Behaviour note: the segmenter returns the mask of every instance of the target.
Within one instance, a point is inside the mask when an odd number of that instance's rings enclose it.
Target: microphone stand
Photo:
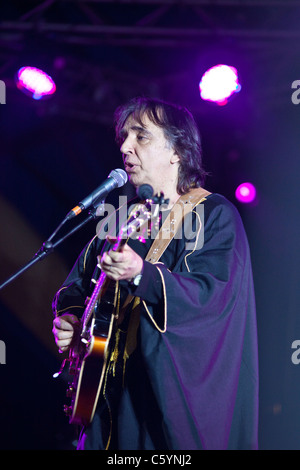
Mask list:
[[[14,274],[3,283],[0,286],[0,290],[17,278],[35,264],[39,261],[43,259],[53,252],[55,248],[59,245],[66,239],[85,225],[90,221],[102,215],[104,211],[104,201],[102,201],[96,205],[96,203],[90,211],[88,217],[84,220],[78,225],[74,227],[66,234],[55,242],[51,242],[54,237],[65,223],[68,220],[67,217],[62,221],[50,237],[46,240],[38,251],[30,261]],[[97,211],[98,205],[102,205],[101,209]]]

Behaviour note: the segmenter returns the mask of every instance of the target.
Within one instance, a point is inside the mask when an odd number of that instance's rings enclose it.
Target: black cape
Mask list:
[[[117,405],[109,405],[101,398],[92,424],[82,431],[79,448],[92,449],[117,449],[121,450],[156,449],[188,450],[199,449],[257,449],[258,409],[258,367],[255,301],[249,248],[242,221],[236,208],[221,195],[212,194],[201,204],[204,208],[204,223],[198,227],[193,245],[186,237],[173,240],[157,264],[144,263],[143,275],[139,287],[133,288],[126,282],[119,283],[124,292],[129,292],[142,300],[136,346],[119,375],[123,378],[118,387]],[[68,278],[54,299],[54,311],[56,315],[68,310],[80,316],[83,312],[85,299],[92,287],[90,283],[97,262],[96,257],[103,248],[103,242],[96,237],[82,252]],[[136,244],[133,240],[132,247],[144,257],[148,247]],[[108,386],[114,388],[114,378]],[[203,247],[199,240],[200,234],[203,238]]]

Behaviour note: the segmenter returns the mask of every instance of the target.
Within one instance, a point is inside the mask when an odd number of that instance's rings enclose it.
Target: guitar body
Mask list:
[[[101,392],[106,366],[111,334],[114,322],[114,310],[116,303],[116,289],[111,290],[111,282],[102,272],[89,299],[87,299],[87,306],[81,320],[81,327],[74,346],[70,348],[69,357],[69,373],[72,378],[69,382],[69,387],[66,395],[71,398],[71,406],[65,406],[65,412],[69,417],[71,424],[88,425],[93,419],[99,396]],[[141,239],[141,228],[148,232],[150,217],[156,224],[159,218],[158,211],[159,203],[155,212],[151,211],[152,200],[148,199],[146,205],[140,205],[132,215],[126,226],[121,229],[117,244],[114,245],[114,250],[118,250],[127,238],[137,233],[139,239]]]
[[[71,396],[75,393],[72,399],[72,414],[70,417],[70,424],[88,425],[92,421],[101,387],[102,382],[101,377],[104,366],[104,357],[107,340],[93,336],[87,353],[82,361],[78,361],[78,356],[75,360],[75,366],[77,370],[80,369],[79,375],[76,378],[76,383],[73,382],[69,389]]]
[[[69,361],[69,373],[73,379],[69,383],[69,387],[67,390],[67,395],[71,400],[71,405],[65,407],[65,413],[69,416],[71,424],[82,425],[87,426],[93,419],[98,400],[102,387],[107,355],[107,350],[110,338],[110,333],[113,321],[112,318],[110,324],[103,322],[98,322],[93,319],[89,332],[89,338],[83,341],[79,339],[78,344],[74,348],[70,350]]]

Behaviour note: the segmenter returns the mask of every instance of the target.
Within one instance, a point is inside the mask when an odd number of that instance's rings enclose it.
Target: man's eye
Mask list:
[[[145,140],[147,137],[144,135],[141,134],[137,136],[137,140],[140,141]]]

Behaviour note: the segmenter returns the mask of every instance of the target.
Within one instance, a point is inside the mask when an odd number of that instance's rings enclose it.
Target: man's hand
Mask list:
[[[99,259],[102,271],[110,278],[116,281],[119,280],[126,280],[131,281],[134,277],[142,272],[143,264],[143,259],[133,250],[126,244],[122,246],[121,251],[116,251],[110,250],[104,253],[101,259]],[[107,236],[107,240],[113,245],[116,241],[116,238]]]
[[[66,314],[55,318],[53,322],[53,327],[52,331],[54,335],[55,341],[59,349],[59,352],[64,352],[68,350],[73,339],[76,328],[79,324],[78,318],[74,315],[66,313]]]

